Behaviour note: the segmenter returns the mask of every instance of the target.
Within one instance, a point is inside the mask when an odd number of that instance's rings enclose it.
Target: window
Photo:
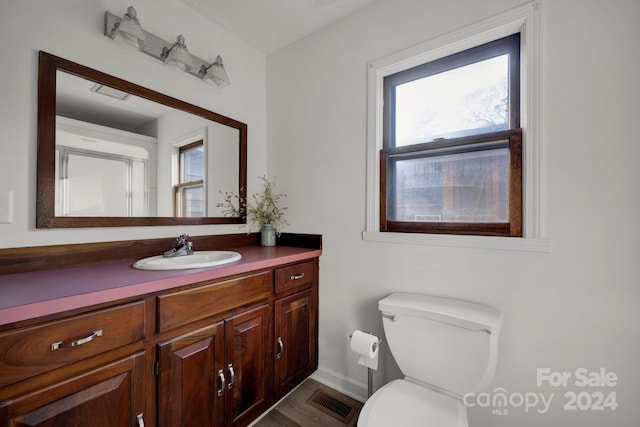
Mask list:
[[[522,131],[520,127],[520,33],[515,34],[385,76],[383,82],[383,143],[380,152],[380,231],[465,234],[522,237]]]
[[[175,215],[181,217],[206,217],[205,205],[206,206],[204,187],[205,160],[204,149],[204,140],[201,140],[182,146],[178,148],[178,182],[175,186]]]
[[[127,217],[146,216],[148,211],[147,202],[147,180],[148,154],[144,149],[129,147],[128,152],[139,154],[139,158],[133,155],[128,156],[111,152],[122,145],[108,141],[91,140],[95,146],[101,145],[104,151],[94,151],[65,146],[60,143],[56,145],[56,171],[55,212],[56,216],[118,216]],[[64,138],[64,132],[59,132],[60,140]]]
[[[541,154],[539,90],[540,86],[540,12],[542,5],[537,1],[533,1],[481,21],[368,62],[366,174],[366,205],[365,228],[362,234],[363,240],[376,243],[394,243],[469,248],[548,252],[551,244],[550,240],[543,237],[541,199]],[[451,234],[446,231],[429,233],[421,230],[414,232],[384,229],[380,207],[386,202],[386,194],[381,194],[381,177],[386,175],[386,163],[382,164],[381,155],[384,145],[384,79],[388,76],[507,37],[515,33],[520,33],[520,115],[522,162],[522,237],[518,238],[455,234]],[[432,224],[436,224],[435,217],[422,213],[416,213],[416,220],[434,219]],[[448,140],[434,141],[440,143],[453,142],[453,136]],[[415,145],[408,145],[395,150],[411,149]]]

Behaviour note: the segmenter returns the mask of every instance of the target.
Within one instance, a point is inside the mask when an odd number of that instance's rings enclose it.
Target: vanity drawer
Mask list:
[[[158,312],[158,332],[162,332],[203,319],[207,318],[244,305],[269,298],[272,291],[272,277],[269,271],[255,275],[227,281],[219,282],[165,295],[159,296],[157,300]]]
[[[308,261],[305,262],[277,269],[275,271],[275,293],[278,294],[292,289],[308,287],[312,285],[315,279],[315,261]]]
[[[13,383],[108,351],[144,339],[145,306],[144,300],[65,319],[0,334],[0,386]]]

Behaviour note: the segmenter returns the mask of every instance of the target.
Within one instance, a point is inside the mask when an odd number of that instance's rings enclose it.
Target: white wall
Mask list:
[[[497,374],[492,387],[504,387],[508,393],[555,393],[549,411],[543,414],[510,406],[507,415],[492,415],[490,408],[472,408],[469,412],[471,426],[638,426],[640,385],[640,320],[637,313],[640,300],[638,252],[640,199],[639,145],[636,126],[640,112],[640,53],[636,45],[640,37],[640,3],[636,0],[544,0],[541,5],[542,93],[541,233],[551,241],[551,252],[543,253],[366,242],[361,239],[365,218],[366,79],[368,62],[519,6],[522,0],[453,1],[379,0],[343,20],[268,57],[268,166],[270,174],[278,177],[279,190],[288,193],[290,230],[324,234],[324,250],[320,266],[320,377],[356,394],[364,394],[367,370],[356,365],[356,358],[348,349],[348,333],[357,328],[383,333],[376,302],[388,293],[401,290],[446,295],[492,304],[505,312]],[[595,371],[602,367],[618,375],[615,388],[579,388],[572,383],[556,389],[536,386],[537,368],[572,372],[582,367]],[[564,411],[565,392],[615,392],[619,406],[616,411]],[[399,374],[388,352],[382,353],[382,367],[375,375],[375,388]]]
[[[264,55],[205,18],[179,0],[105,0],[85,1],[63,0],[0,1],[0,38],[6,41],[2,59],[0,86],[0,192],[13,191],[13,224],[0,224],[0,248],[176,236],[184,232],[199,235],[242,232],[235,225],[163,227],[69,229],[35,230],[35,208],[37,127],[37,57],[40,50],[68,59],[233,118],[248,124],[249,192],[260,184],[257,177],[266,173],[266,60]],[[103,35],[105,10],[121,16],[132,3],[136,9],[144,29],[170,41],[182,33],[190,52],[206,60],[214,60],[217,54],[222,55],[232,85],[219,90],[187,74],[170,69],[155,59],[112,41]]]

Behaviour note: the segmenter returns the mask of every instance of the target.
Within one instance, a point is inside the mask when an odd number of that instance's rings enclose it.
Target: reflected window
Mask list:
[[[175,186],[175,212],[176,216],[185,217],[202,217],[206,216],[206,204],[204,188],[205,168],[205,159],[204,140],[200,140],[195,142],[179,147],[178,152],[178,182]]]
[[[58,145],[56,149],[56,160],[58,164],[56,171],[56,199],[55,212],[56,216],[93,216],[97,217],[114,216],[134,217],[147,216],[147,159],[125,156],[102,151],[85,150]]]

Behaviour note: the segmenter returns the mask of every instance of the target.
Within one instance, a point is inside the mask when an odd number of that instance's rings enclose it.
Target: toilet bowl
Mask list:
[[[391,426],[404,427],[464,427],[468,426],[466,411],[462,401],[404,379],[396,379],[385,385],[372,395],[362,409],[359,417],[358,426],[377,427],[387,427]]]
[[[393,356],[404,375],[403,379],[393,380],[379,389],[365,402],[358,420],[358,427],[419,427],[468,427],[467,414],[462,398],[466,393],[482,391],[488,387],[494,375],[497,361],[498,338],[502,323],[502,313],[493,307],[455,299],[418,294],[395,293],[379,301],[386,339]]]

